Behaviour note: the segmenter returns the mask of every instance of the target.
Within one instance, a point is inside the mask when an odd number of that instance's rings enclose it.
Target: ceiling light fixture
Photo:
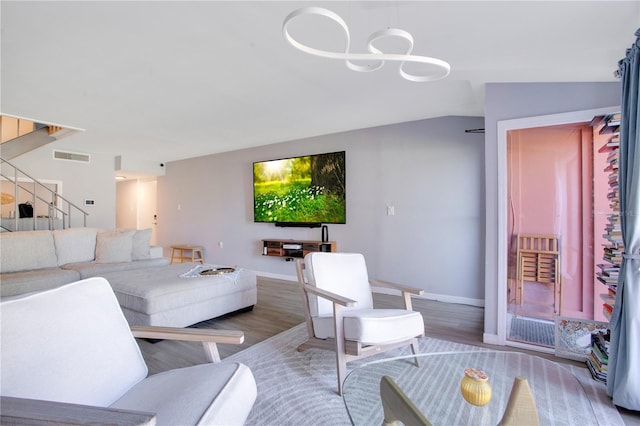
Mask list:
[[[353,71],[364,72],[376,71],[382,67],[386,61],[395,61],[400,62],[399,69],[399,74],[407,80],[415,82],[424,82],[440,80],[448,76],[450,72],[450,65],[445,61],[430,57],[412,55],[414,40],[410,33],[400,29],[391,28],[375,32],[370,35],[367,44],[367,50],[371,53],[350,53],[350,36],[349,29],[345,21],[337,14],[327,9],[318,7],[305,7],[291,12],[284,20],[282,29],[284,37],[291,45],[304,52],[313,55],[326,58],[344,60],[347,67]],[[346,39],[345,53],[334,52],[317,49],[301,43],[292,37],[288,30],[289,25],[292,20],[303,15],[316,15],[330,19],[339,25],[343,29]],[[374,46],[375,42],[387,37],[398,37],[406,40],[409,46],[405,54],[385,54]],[[412,74],[403,70],[405,62],[411,62],[432,65],[436,70],[427,74]],[[357,65],[351,61],[375,61],[369,65]]]

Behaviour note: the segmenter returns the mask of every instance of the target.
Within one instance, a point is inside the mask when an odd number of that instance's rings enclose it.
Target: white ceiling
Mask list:
[[[1,1],[1,113],[86,130],[63,141],[68,146],[83,152],[129,156],[164,162],[348,130],[448,115],[483,116],[485,83],[492,82],[568,82],[615,81],[613,73],[640,26],[640,1],[544,1],[522,2],[453,1],[287,2],[257,1],[144,2],[46,1]],[[302,6],[324,6],[341,15],[350,28],[353,52],[364,53],[367,36],[386,27],[402,28],[414,35],[414,54],[439,58],[451,63],[451,76],[438,82],[416,83],[399,78],[397,65],[389,62],[379,71],[364,74],[348,70],[343,62],[310,56],[285,43],[281,30],[285,15]],[[314,21],[301,21],[290,30],[308,45],[341,51],[343,43],[338,26],[316,26]],[[386,45],[384,53],[400,53],[398,46]]]

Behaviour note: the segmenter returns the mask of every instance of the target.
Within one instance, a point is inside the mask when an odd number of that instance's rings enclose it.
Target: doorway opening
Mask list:
[[[598,235],[603,233],[598,221],[608,213],[600,210],[595,199],[607,197],[600,190],[603,172],[597,152],[600,146],[591,123],[595,116],[615,112],[615,107],[500,122],[498,128],[500,206],[499,215],[499,257],[501,265],[499,275],[498,337],[505,345],[553,353],[555,348],[556,322],[559,318],[571,318],[588,320],[601,320],[601,302],[598,296],[602,289],[595,277],[595,266],[602,257],[602,247]],[[535,242],[524,248],[522,237],[532,237]]]
[[[593,127],[588,122],[571,124],[511,130],[507,135],[507,151],[508,261],[508,283],[507,287],[508,317],[507,340],[554,348],[554,318],[568,313],[572,316],[586,317],[592,314],[593,296],[592,286],[593,282]]]
[[[141,229],[152,228],[151,245],[155,245],[157,236],[156,228],[157,224],[157,180],[154,178],[146,179],[134,179],[122,181],[116,184],[116,227],[120,228]]]

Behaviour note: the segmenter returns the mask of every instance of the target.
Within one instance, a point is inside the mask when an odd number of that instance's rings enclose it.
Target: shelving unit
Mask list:
[[[276,239],[263,239],[263,250],[262,254],[266,256],[272,256],[290,258],[302,258],[307,254],[311,252],[337,252],[337,243],[334,241],[330,241],[326,242],[310,240]]]
[[[614,304],[620,266],[624,249],[621,232],[618,176],[619,176],[619,137],[620,114],[612,114],[602,117],[603,127],[599,130],[600,135],[611,134],[606,143],[598,152],[608,152],[606,166],[603,172],[608,173],[609,192],[607,194],[610,210],[602,237],[607,241],[603,246],[603,263],[596,266],[600,269],[596,273],[596,279],[608,287],[608,293],[599,295],[603,302],[603,313],[606,319],[610,319]]]

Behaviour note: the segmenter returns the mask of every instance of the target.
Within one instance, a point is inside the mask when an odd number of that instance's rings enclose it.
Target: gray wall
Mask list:
[[[47,179],[58,180],[62,182],[62,195],[75,204],[89,213],[86,226],[102,228],[113,228],[115,224],[115,197],[114,160],[112,156],[73,149],[71,151],[91,154],[91,163],[83,163],[53,159],[53,149],[69,150],[66,145],[73,142],[72,136],[62,141],[57,141],[22,155],[10,161],[14,165],[28,174],[38,180]],[[95,199],[95,206],[83,206],[84,199]],[[82,223],[76,223],[73,219],[72,226],[82,226]],[[76,217],[81,221],[81,217],[73,213],[71,218]],[[4,173],[7,168],[5,164],[2,169]],[[13,176],[11,171],[9,176]]]
[[[485,124],[486,128],[485,141],[486,201],[486,237],[484,258],[485,280],[485,340],[491,341],[497,333],[497,305],[498,221],[497,122],[504,120],[553,114],[615,106],[620,104],[621,87],[617,81],[610,83],[543,83],[517,84],[505,83],[487,84],[485,96]]]
[[[342,150],[346,150],[347,192],[347,224],[329,226],[329,239],[337,241],[339,251],[360,252],[366,256],[370,277],[400,282],[424,289],[427,297],[454,302],[482,305],[484,296],[483,243],[484,212],[483,171],[483,134],[464,133],[465,129],[484,127],[483,119],[475,117],[446,117],[341,133],[168,163],[165,176],[158,179],[158,244],[166,247],[177,242],[204,245],[206,262],[247,267],[267,276],[294,278],[294,264],[280,258],[261,256],[261,238],[320,239],[320,228],[278,228],[272,224],[253,223],[252,163],[256,161]],[[395,216],[387,216],[387,205],[395,205]]]

